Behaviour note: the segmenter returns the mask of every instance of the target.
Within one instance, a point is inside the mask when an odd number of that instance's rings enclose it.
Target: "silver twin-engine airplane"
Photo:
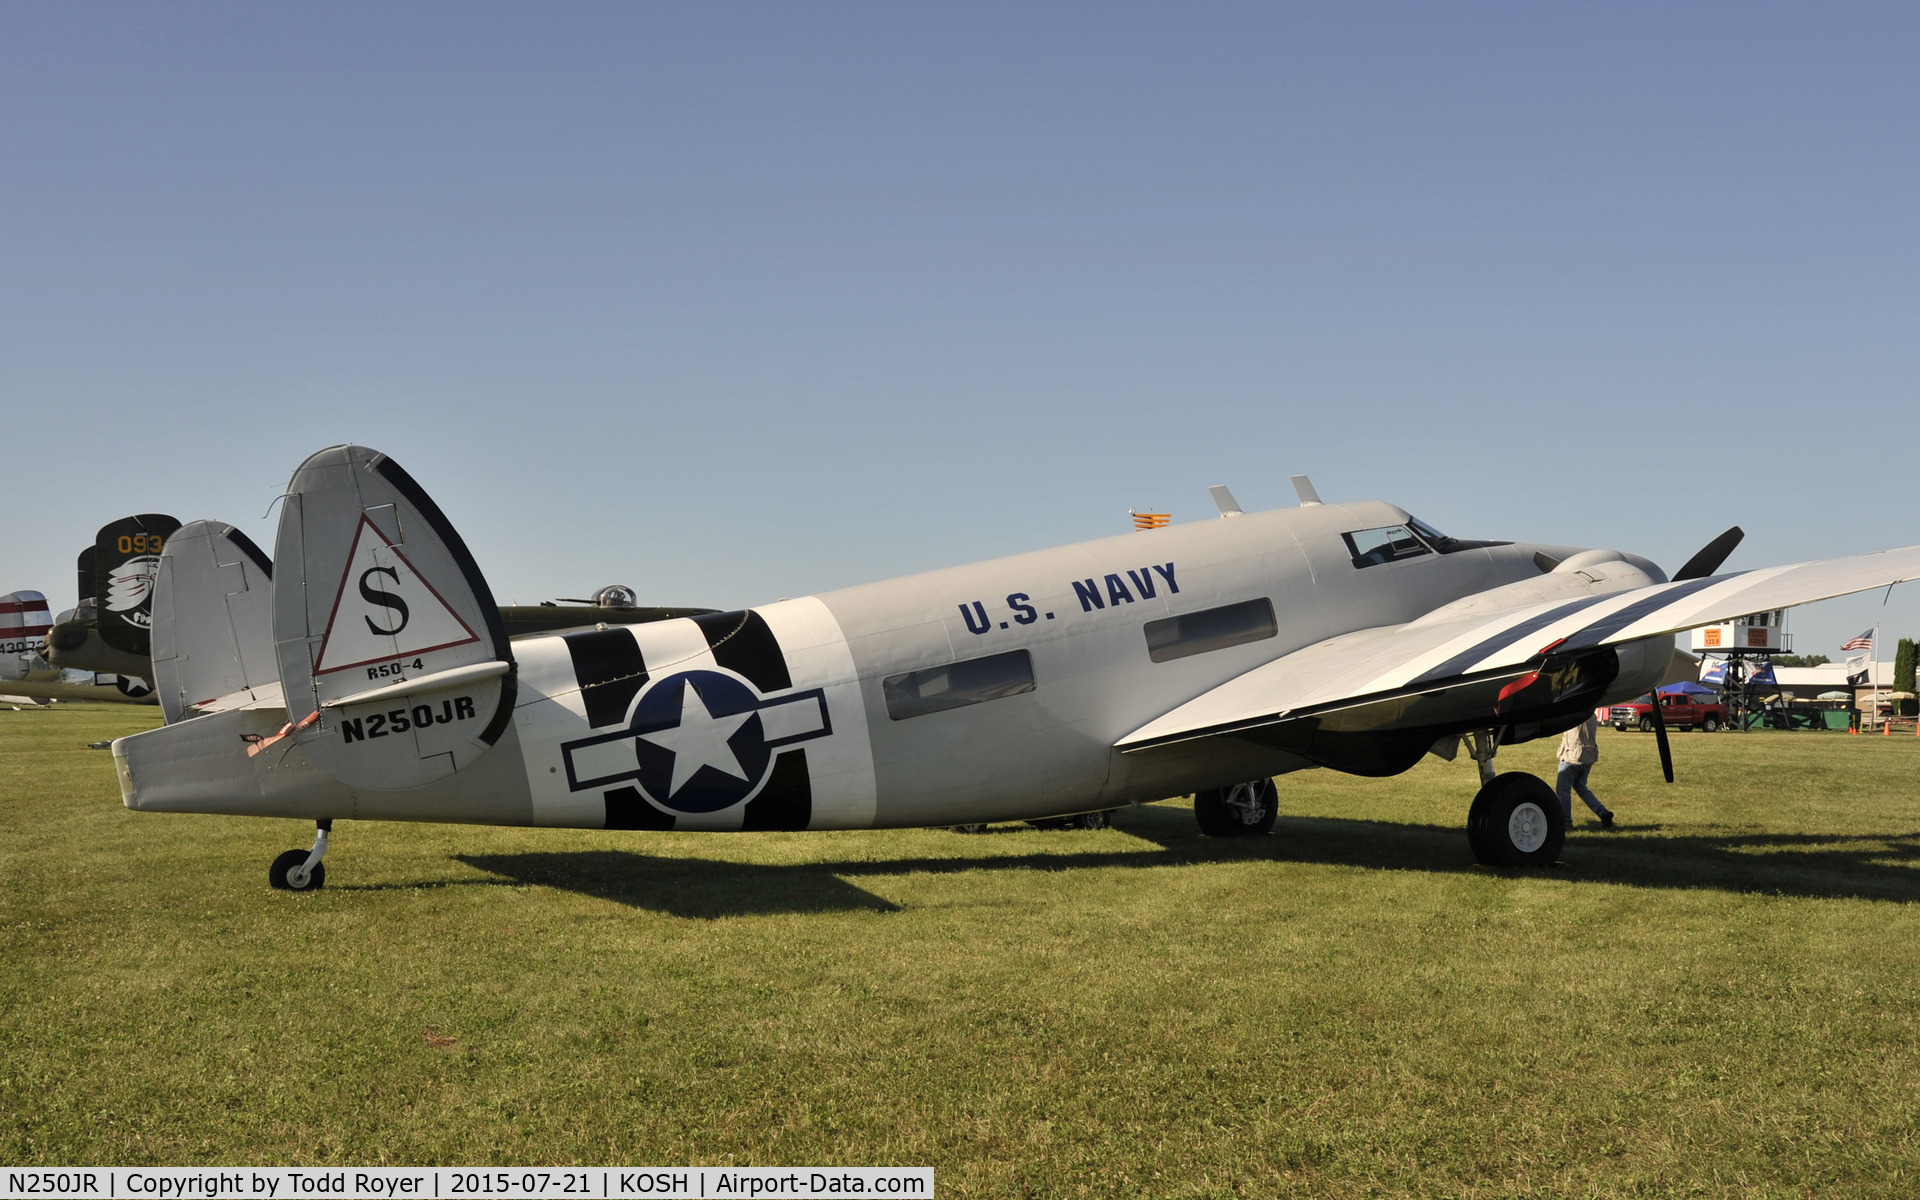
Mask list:
[[[949,826],[1095,812],[1192,792],[1200,830],[1215,837],[1265,833],[1275,820],[1274,776],[1314,766],[1384,777],[1467,743],[1485,781],[1468,815],[1469,844],[1480,861],[1509,867],[1553,862],[1566,832],[1551,787],[1533,775],[1492,771],[1496,747],[1563,732],[1602,705],[1643,693],[1667,676],[1675,632],[1920,576],[1920,547],[1716,576],[1741,534],[1730,529],[1673,576],[1631,553],[1448,538],[1390,503],[1322,504],[1300,476],[1301,508],[1245,514],[1218,488],[1222,519],[1129,534],[723,613],[509,640],[485,578],[441,509],[390,457],[351,444],[320,451],[297,468],[287,492],[271,571],[219,522],[184,525],[165,545],[155,586],[152,665],[167,725],[112,744],[125,804],[133,810],[308,818],[320,828],[312,848],[283,853],[269,872],[276,888],[315,889],[334,819],[402,820],[607,829],[714,831]]]

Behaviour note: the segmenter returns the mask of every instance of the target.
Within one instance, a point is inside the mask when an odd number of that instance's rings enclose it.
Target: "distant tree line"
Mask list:
[[[1775,666],[1793,668],[1808,668],[1828,664],[1830,660],[1826,655],[1775,655],[1772,660]]]

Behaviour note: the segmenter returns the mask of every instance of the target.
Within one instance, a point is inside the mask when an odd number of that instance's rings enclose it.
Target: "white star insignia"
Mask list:
[[[745,781],[748,775],[727,740],[755,713],[749,712],[718,718],[713,716],[691,681],[683,685],[681,718],[677,727],[641,735],[643,739],[674,753],[674,765],[667,800],[678,794],[702,766],[709,766],[723,773]]]

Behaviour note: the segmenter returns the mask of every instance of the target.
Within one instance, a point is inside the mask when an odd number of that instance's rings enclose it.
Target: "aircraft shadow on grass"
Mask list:
[[[456,856],[458,861],[503,879],[485,882],[549,886],[671,915],[700,919],[799,912],[896,911],[901,907],[856,885],[855,879],[986,870],[1060,872],[1121,867],[1138,869],[1226,862],[1265,861],[1585,882],[1814,897],[1848,897],[1920,902],[1920,832],[1894,835],[1758,834],[1716,836],[1661,833],[1658,827],[1628,827],[1615,834],[1579,833],[1568,843],[1561,865],[1542,871],[1492,871],[1474,865],[1461,832],[1455,827],[1308,817],[1281,817],[1270,837],[1242,840],[1200,838],[1186,809],[1147,807],[1117,813],[1116,829],[1154,844],[1156,848],[1064,849],[1053,852],[870,859],[767,865],[606,850]],[[1110,834],[1046,834],[1097,847]]]
[[[827,864],[769,865],[650,855],[620,850],[581,851],[456,856],[457,861],[516,883],[555,887],[635,907],[687,918],[712,919],[733,916],[811,912],[898,911],[899,906],[840,878]]]

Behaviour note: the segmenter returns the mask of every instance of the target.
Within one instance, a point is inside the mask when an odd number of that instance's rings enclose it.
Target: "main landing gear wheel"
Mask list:
[[[1484,865],[1505,867],[1546,866],[1556,861],[1564,844],[1565,830],[1556,792],[1540,778],[1521,772],[1500,774],[1482,788],[1471,805],[1468,826],[1469,840],[1476,860]]]
[[[307,893],[324,887],[326,872],[322,858],[326,851],[332,823],[330,819],[317,822],[316,838],[311,850],[290,850],[276,857],[269,869],[269,883],[273,889]]]
[[[1193,809],[1201,834],[1211,837],[1247,837],[1264,835],[1271,831],[1277,812],[1277,793],[1272,779],[1268,778],[1195,793]]]

